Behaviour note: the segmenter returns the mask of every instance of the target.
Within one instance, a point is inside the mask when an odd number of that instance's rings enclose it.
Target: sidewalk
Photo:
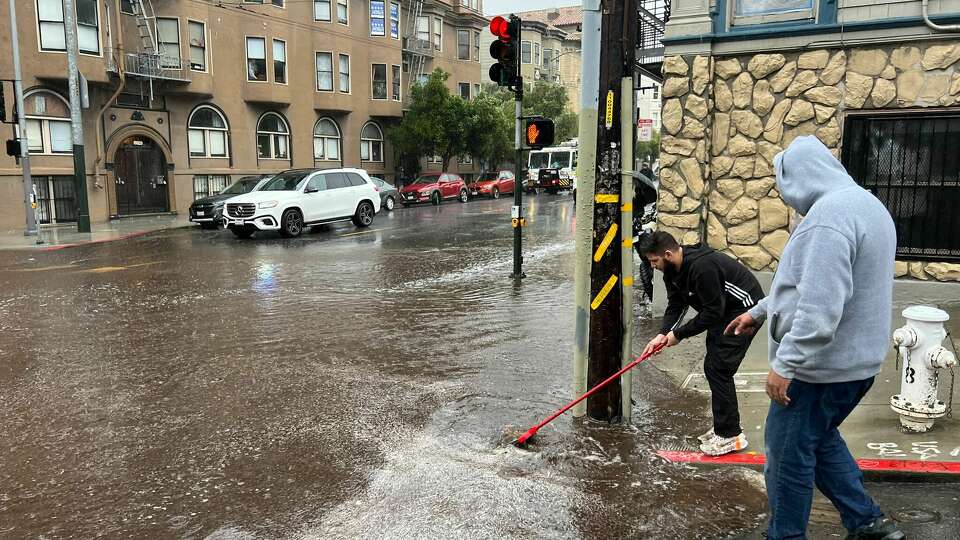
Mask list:
[[[960,482],[960,383],[954,389],[954,403],[957,408],[953,418],[937,419],[932,431],[922,434],[907,434],[899,431],[899,416],[890,409],[889,398],[900,390],[900,376],[895,367],[895,355],[891,346],[891,350],[874,385],[861,403],[840,428],[853,456],[867,475],[906,473],[949,476]],[[763,431],[769,400],[764,391],[768,369],[766,332],[761,332],[754,341],[736,377],[742,424],[750,445],[746,451],[717,458],[704,457],[693,445],[691,436],[689,448],[672,448],[661,451],[662,456],[673,461],[694,462],[715,465],[732,465],[763,466]],[[905,307],[921,304],[937,306],[952,315],[946,326],[960,345],[960,285],[897,280],[894,289],[893,330],[905,323],[901,313]],[[702,370],[703,340],[701,335],[666,351],[652,361],[656,366],[673,377],[679,385],[694,391],[709,392]],[[940,376],[940,399],[947,402],[951,383],[951,373],[944,369]],[[658,275],[657,301],[653,311],[658,317],[663,313],[665,293]],[[773,274],[758,274],[764,290],[768,290]],[[951,349],[948,339],[943,346]]]
[[[158,215],[154,216],[132,217],[111,220],[105,223],[92,224],[92,233],[78,233],[75,224],[60,225],[51,227],[41,227],[39,236],[25,236],[22,230],[0,232],[0,250],[40,250],[47,251],[61,249],[85,244],[106,242],[139,236],[155,231],[188,226],[191,225],[186,215]],[[38,239],[43,242],[38,244]]]

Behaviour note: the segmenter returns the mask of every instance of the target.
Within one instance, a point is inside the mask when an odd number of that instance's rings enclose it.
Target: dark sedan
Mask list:
[[[270,175],[253,176],[243,177],[217,194],[198,199],[192,203],[189,209],[189,221],[199,223],[203,228],[215,228],[221,223],[224,204],[227,200],[236,196],[251,192],[258,188]]]
[[[394,209],[396,202],[399,198],[399,191],[396,187],[382,179],[377,177],[371,177],[371,179],[377,187],[378,187],[381,199],[381,208],[391,212]]]

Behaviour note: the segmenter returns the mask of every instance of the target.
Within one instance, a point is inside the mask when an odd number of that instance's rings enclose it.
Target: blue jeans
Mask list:
[[[818,384],[792,380],[787,392],[791,402],[787,407],[771,401],[764,434],[767,459],[764,469],[770,512],[768,535],[769,540],[804,539],[812,502],[814,486],[827,496],[839,511],[844,527],[850,531],[867,526],[883,514],[864,489],[863,475],[838,431],[838,427],[865,395],[874,382],[872,377],[865,380],[840,383]]]

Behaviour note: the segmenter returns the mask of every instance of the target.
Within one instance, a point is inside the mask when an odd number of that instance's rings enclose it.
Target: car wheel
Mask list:
[[[460,193],[458,198],[461,203],[464,203],[468,202],[468,193],[465,189],[461,189]]]
[[[282,214],[280,233],[283,237],[292,238],[299,236],[302,232],[304,227],[303,218],[300,212],[295,209],[289,209]]]
[[[247,239],[251,237],[255,232],[253,228],[247,227],[233,227],[229,230],[237,237],[243,239]]]
[[[431,204],[435,205],[436,206],[440,204],[441,200],[439,192],[434,192],[431,196]]]
[[[200,224],[202,229],[209,230],[217,229],[219,225],[215,222],[205,222]]]
[[[388,196],[385,201],[385,205],[384,205],[387,211],[393,211],[395,207],[395,201],[393,197],[392,196]]]
[[[500,197],[500,192],[498,188],[496,187],[494,187],[492,193],[492,198],[495,199],[499,199]]]
[[[357,227],[369,227],[373,222],[375,211],[373,205],[367,201],[363,201],[358,206],[355,214],[352,220]]]

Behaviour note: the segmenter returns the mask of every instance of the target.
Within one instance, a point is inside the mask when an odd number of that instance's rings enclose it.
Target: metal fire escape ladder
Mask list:
[[[149,0],[130,0],[135,19],[140,41],[140,52],[151,54],[156,54],[156,40],[152,29],[156,22],[156,17],[152,5]]]
[[[639,4],[638,15],[640,23],[639,27],[637,49],[637,68],[641,74],[660,83],[663,81],[662,68],[664,53],[664,47],[661,41],[665,31],[665,25],[670,20],[671,6],[671,0],[641,0]]]
[[[423,12],[424,0],[413,0],[410,6],[406,35],[404,39],[406,46],[406,53],[408,56],[410,73],[407,82],[405,96],[409,96],[409,89],[420,80],[424,74],[426,59],[426,55],[422,49],[422,44],[418,41],[417,28],[418,22]]]

